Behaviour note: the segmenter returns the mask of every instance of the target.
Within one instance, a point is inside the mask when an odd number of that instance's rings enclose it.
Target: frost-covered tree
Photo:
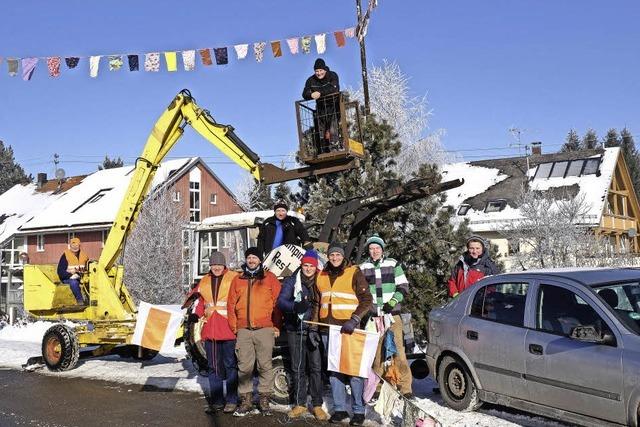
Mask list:
[[[26,175],[24,169],[16,162],[12,147],[4,145],[3,141],[0,140],[0,195],[17,184],[24,184],[28,183],[32,180],[31,177]]]
[[[443,164],[454,160],[452,155],[448,154],[442,144],[441,139],[446,133],[441,129],[429,134],[428,129],[429,118],[432,113],[429,108],[426,95],[420,96],[412,96],[409,85],[410,77],[403,73],[399,65],[385,60],[382,65],[373,67],[368,74],[371,111],[381,123],[386,121],[397,134],[402,144],[402,148],[396,159],[395,169],[401,176],[408,177],[417,172],[420,166],[425,163],[436,164]],[[363,102],[362,88],[353,92],[352,96]]]
[[[255,180],[252,175],[246,173],[237,183],[235,189],[236,200],[243,209],[247,211],[267,210],[272,208],[274,203],[271,195],[271,191],[270,187],[262,184]]]
[[[182,227],[187,222],[180,208],[180,204],[172,201],[170,189],[162,188],[150,195],[145,201],[140,212],[135,228],[125,243],[124,260],[125,272],[124,281],[136,302],[143,301],[156,304],[171,304],[182,303],[185,293],[182,281]]]
[[[276,185],[273,198],[275,203],[277,201],[282,201],[286,203],[291,210],[293,207],[293,199],[290,188],[286,182],[283,182]]]
[[[98,166],[98,170],[110,169],[111,168],[116,168],[124,166],[124,163],[121,157],[113,158],[108,157],[110,156],[105,155],[105,157],[101,165]]]

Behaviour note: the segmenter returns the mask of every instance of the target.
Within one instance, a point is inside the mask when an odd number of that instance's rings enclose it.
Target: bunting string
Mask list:
[[[89,67],[89,77],[98,78],[103,56],[110,72],[116,72],[127,66],[130,72],[140,71],[140,56],[143,57],[143,68],[145,72],[161,72],[161,62],[163,62],[167,72],[178,72],[178,60],[182,60],[182,67],[186,72],[195,70],[198,57],[202,65],[208,67],[214,65],[214,60],[216,66],[225,66],[229,64],[229,51],[235,52],[236,60],[240,61],[246,59],[251,48],[256,62],[261,63],[265,58],[265,51],[269,48],[272,58],[282,58],[287,48],[290,55],[305,54],[311,54],[315,43],[315,51],[319,56],[326,53],[328,43],[327,34],[332,34],[336,48],[343,48],[349,40],[363,35],[361,22],[359,28],[353,27],[330,32],[292,37],[281,40],[262,41],[223,47],[214,47],[191,49],[180,51],[147,52],[139,54],[126,53],[85,56],[10,57],[0,57],[0,68],[6,64],[8,75],[12,77],[20,74],[25,81],[31,80],[39,64],[45,62],[47,75],[52,78],[59,78],[63,72],[61,65],[63,60],[67,70],[74,70],[82,63]],[[367,18],[371,15],[368,9]]]

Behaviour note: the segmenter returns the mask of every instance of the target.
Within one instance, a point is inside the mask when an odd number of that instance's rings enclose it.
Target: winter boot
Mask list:
[[[329,417],[327,413],[323,410],[322,406],[314,406],[312,412],[316,420],[321,421],[327,421]]]
[[[253,409],[252,397],[252,393],[247,393],[242,395],[241,396],[241,401],[240,405],[233,414],[234,416],[243,417],[251,413]]]
[[[365,418],[365,414],[354,414],[351,418],[351,419],[349,424],[355,426],[360,426],[364,425]]]
[[[271,415],[270,400],[270,395],[266,393],[260,393],[259,396],[259,408],[263,415]]]
[[[329,420],[330,423],[336,424],[341,423],[347,419],[349,418],[349,414],[345,411],[338,411],[334,412]]]
[[[297,418],[301,416],[305,413],[307,412],[307,408],[303,406],[298,405],[291,409],[287,414],[289,418]]]
[[[223,409],[223,413],[227,414],[235,412],[238,406],[236,403],[226,403],[226,404]]]
[[[224,406],[224,405],[216,403],[212,404],[208,404],[207,408],[205,409],[205,413],[210,414],[210,415],[220,411],[223,410]]]

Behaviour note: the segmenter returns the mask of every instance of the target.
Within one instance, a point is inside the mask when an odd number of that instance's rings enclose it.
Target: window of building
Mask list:
[[[103,248],[105,244],[109,234],[110,230],[110,229],[106,230],[102,230],[101,232],[101,236],[102,246]]]
[[[553,165],[553,168],[551,172],[550,177],[564,177],[567,169],[568,163],[568,161],[563,161],[559,162],[555,162]]]
[[[468,204],[461,204],[457,212],[457,215],[462,216],[466,215],[468,212],[471,206]]]
[[[212,205],[216,205],[217,203],[217,193],[211,193],[210,196],[210,204]]]
[[[600,158],[591,158],[586,160],[585,166],[582,175],[596,174],[598,170],[600,162]]]
[[[502,284],[488,285],[483,287],[477,291],[472,303],[470,316],[476,317],[488,320],[515,326],[523,326],[524,322],[525,304],[528,287],[528,283],[500,283]]]
[[[180,202],[180,192],[178,191],[174,191],[172,195],[172,200],[175,202]]]
[[[84,202],[73,210],[72,213],[74,213],[84,206],[88,204],[92,204],[97,202],[103,198],[106,194],[108,192],[112,190],[112,188],[105,188],[107,189],[102,189],[95,193]]]
[[[41,252],[43,252],[45,249],[45,238],[44,234],[40,234],[36,235],[36,251]]]
[[[582,160],[574,160],[570,162],[568,170],[566,174],[567,178],[569,176],[579,176],[581,173],[584,164],[584,160],[580,159]]]
[[[200,183],[196,182],[190,181],[189,185],[190,187],[190,222],[199,222],[201,217],[200,215],[201,211],[200,202]]]
[[[15,236],[4,248],[0,249],[0,263],[7,266],[12,269],[24,264],[25,262],[25,258],[19,255],[26,252],[26,245],[25,238],[21,236]]]
[[[217,232],[213,231],[209,232],[199,232],[199,266],[198,273],[201,275],[206,273],[209,269],[209,259],[213,251],[218,250],[218,245]]]
[[[485,209],[485,213],[498,212],[503,210],[506,206],[506,200],[502,199],[497,199],[499,200],[491,200],[487,202]]]
[[[553,163],[543,163],[538,166],[534,179],[548,178],[552,168]]]

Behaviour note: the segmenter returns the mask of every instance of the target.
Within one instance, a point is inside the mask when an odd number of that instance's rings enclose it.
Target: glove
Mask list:
[[[388,302],[383,305],[382,309],[385,314],[388,314],[392,312],[394,307],[396,306],[397,302],[395,299],[390,299]]]
[[[316,330],[309,330],[307,339],[308,345],[310,349],[315,350],[319,345],[321,341],[321,338],[319,334]]]
[[[309,304],[307,300],[303,300],[298,302],[294,302],[294,311],[299,314],[306,313],[309,308]]]
[[[351,335],[354,331],[359,322],[355,319],[351,318],[343,324],[340,332],[343,333]]]
[[[199,317],[194,313],[190,313],[188,316],[188,322],[191,323],[196,323],[199,321]]]

